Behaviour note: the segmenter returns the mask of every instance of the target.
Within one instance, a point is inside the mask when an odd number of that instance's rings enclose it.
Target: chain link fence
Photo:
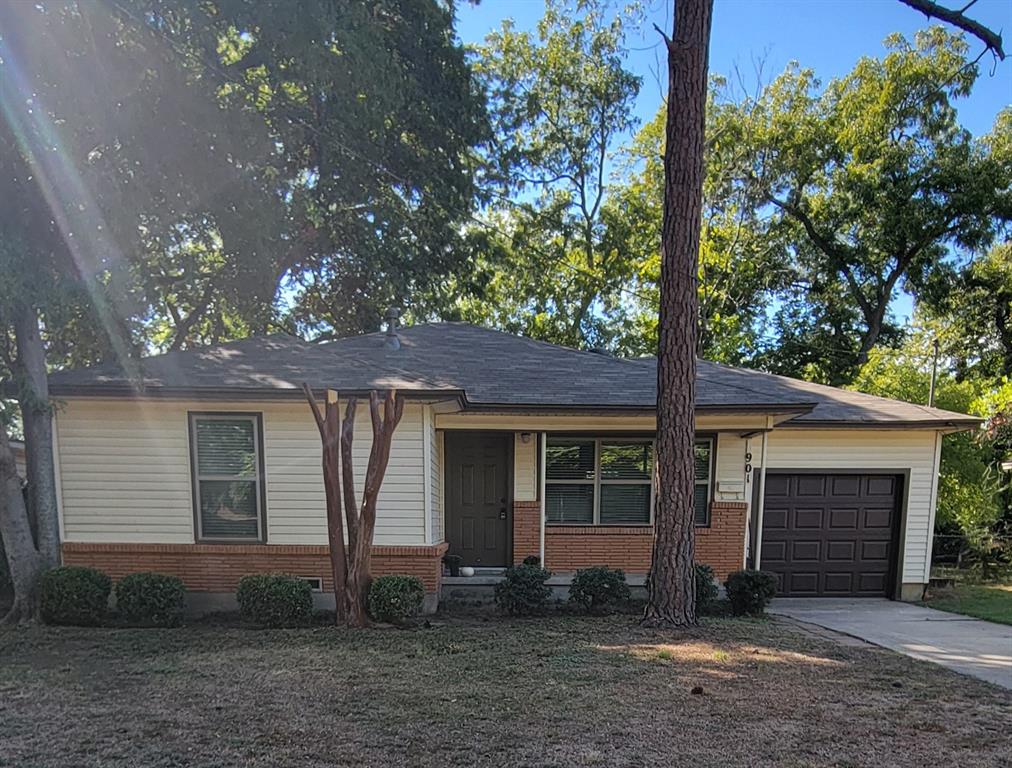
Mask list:
[[[931,575],[933,579],[955,580],[966,583],[1012,583],[1012,536],[986,534],[974,535],[952,534],[935,534],[933,542]]]

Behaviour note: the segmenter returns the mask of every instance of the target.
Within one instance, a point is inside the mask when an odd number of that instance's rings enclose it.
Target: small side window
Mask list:
[[[197,539],[202,540],[262,541],[264,537],[263,522],[263,485],[260,449],[260,420],[256,415],[234,414],[190,414],[190,428]]]

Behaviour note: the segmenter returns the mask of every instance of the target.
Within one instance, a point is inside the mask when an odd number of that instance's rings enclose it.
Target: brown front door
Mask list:
[[[510,561],[509,533],[510,478],[509,473],[510,437],[509,433],[446,432],[445,437],[446,467],[446,489],[445,493],[448,553],[461,556],[464,565],[487,567],[505,567]]]
[[[896,564],[901,478],[893,475],[770,472],[767,476],[763,520],[761,570],[773,572],[778,579],[778,594],[785,596],[890,596]]]

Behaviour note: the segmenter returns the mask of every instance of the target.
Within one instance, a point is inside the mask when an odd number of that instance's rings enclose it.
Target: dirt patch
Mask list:
[[[437,618],[429,628],[346,631],[327,627],[265,631],[206,624],[173,630],[36,629],[0,631],[0,766],[440,766],[756,766],[1003,765],[1012,761],[1012,745],[1002,725],[1012,720],[1012,694],[878,648],[846,646],[774,621],[709,619],[698,629],[678,634],[641,630],[632,617],[495,620]]]

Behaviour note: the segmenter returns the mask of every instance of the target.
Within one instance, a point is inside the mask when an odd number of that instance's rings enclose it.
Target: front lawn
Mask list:
[[[595,619],[558,617],[541,620],[441,620],[431,629],[342,631],[330,628],[260,631],[231,626],[200,625],[174,630],[60,629],[0,630],[0,766],[68,766],[484,766],[838,766],[1009,765],[1012,751],[1006,724],[1012,720],[1012,693],[879,648],[843,646],[770,621],[714,619],[688,634],[668,634],[641,630],[630,617]]]
[[[969,585],[963,584],[939,592],[924,602],[926,606],[944,611],[962,614],[1012,626],[1012,585]]]

